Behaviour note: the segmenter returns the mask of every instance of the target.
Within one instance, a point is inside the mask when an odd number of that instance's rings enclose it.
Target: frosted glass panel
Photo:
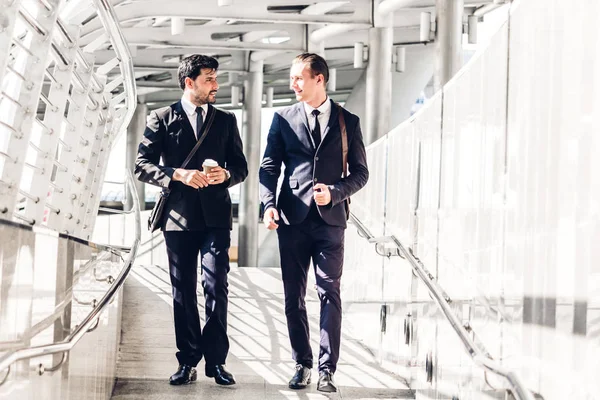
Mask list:
[[[351,211],[361,219],[369,228],[372,234],[376,236],[382,235],[384,231],[384,214],[386,183],[387,151],[387,137],[383,137],[369,146],[367,150],[367,162],[369,170],[369,180],[365,187],[352,197]]]
[[[536,363],[526,365],[522,372],[531,386],[542,392],[545,398],[597,398],[600,387],[592,372],[599,370],[600,348],[597,343],[598,322],[599,272],[598,266],[600,230],[600,164],[597,155],[600,148],[598,128],[600,121],[600,30],[597,18],[600,8],[596,1],[564,2],[535,1],[521,2],[512,14],[511,19],[507,169],[506,259],[503,279],[508,299],[523,298],[522,327],[512,329],[523,340],[506,349],[516,364],[519,356]]]
[[[0,236],[6,239],[0,248],[0,360],[19,349],[61,342],[82,323],[111,286],[123,267],[122,257],[110,249],[65,237],[45,229],[34,230],[5,221],[0,223]],[[13,363],[5,383],[0,386],[0,399],[107,399],[111,396],[114,382],[117,352],[120,335],[121,307],[122,298],[120,292],[101,314],[97,324],[81,339],[64,360],[61,353],[23,360]],[[39,375],[39,364],[44,366],[45,373]],[[1,372],[2,380],[6,374],[5,370]],[[50,370],[56,366],[56,371]]]
[[[376,162],[374,175],[387,174],[387,187],[377,195],[384,196],[385,235],[393,235],[412,250],[450,298],[453,313],[469,328],[479,347],[503,365],[515,371],[530,389],[548,399],[599,399],[600,346],[597,341],[600,330],[600,232],[600,98],[600,4],[596,1],[516,0],[500,12],[509,20],[502,24],[484,51],[475,55],[461,71],[414,116],[387,134],[387,166],[384,172]],[[378,341],[384,365],[394,359],[392,370],[406,377],[419,398],[448,398],[473,399],[502,397],[507,382],[487,373],[488,387],[481,369],[475,367],[421,281],[411,276],[407,262],[393,257],[383,263],[381,305],[387,308],[386,330]],[[364,212],[358,216],[378,235],[381,228],[377,198],[371,193],[356,196],[355,208]],[[433,380],[428,383],[424,368],[426,358],[433,360]],[[353,235],[347,244],[356,251],[365,240]],[[380,151],[382,141],[368,150],[373,155]],[[360,279],[354,279],[354,292],[361,292]]]

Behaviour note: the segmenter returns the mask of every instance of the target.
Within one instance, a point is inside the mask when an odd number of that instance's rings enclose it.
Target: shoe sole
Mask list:
[[[222,383],[217,381],[216,376],[215,374],[211,373],[205,372],[205,376],[209,378],[214,378],[216,383],[223,386],[229,386],[234,385],[237,383],[234,381],[230,383]]]
[[[306,385],[294,385],[290,384],[287,386],[291,389],[295,390],[304,389],[308,387],[309,384],[310,386],[311,380],[310,378],[309,378]]]
[[[230,383],[227,383],[217,382],[215,378],[215,383],[222,386],[231,386],[236,384],[236,382],[235,381]]]

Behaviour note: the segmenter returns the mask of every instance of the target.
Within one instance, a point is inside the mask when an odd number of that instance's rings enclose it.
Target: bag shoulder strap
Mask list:
[[[339,122],[341,134],[342,148],[342,152],[343,174],[343,178],[347,177],[347,164],[348,144],[347,133],[345,121],[343,113],[343,107],[337,103],[338,110]]]
[[[215,113],[216,115],[216,110],[213,109],[208,118],[207,122],[203,125],[202,130],[202,134],[198,140],[194,147],[188,155],[183,163],[180,168],[185,168],[196,152],[206,137],[214,119]],[[211,107],[213,106],[209,106],[209,111]]]

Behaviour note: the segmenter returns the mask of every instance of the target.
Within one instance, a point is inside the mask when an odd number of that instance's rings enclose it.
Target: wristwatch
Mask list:
[[[230,172],[226,169],[224,169],[226,176],[226,181],[229,180],[230,180],[231,176]]]

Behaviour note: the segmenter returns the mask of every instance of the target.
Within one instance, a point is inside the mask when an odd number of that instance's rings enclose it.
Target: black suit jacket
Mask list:
[[[348,147],[348,177],[342,178],[343,169],[342,160],[342,145],[337,106],[332,100],[331,115],[328,126],[323,128],[324,138],[316,150],[310,136],[307,117],[303,104],[299,103],[278,111],[274,116],[268,136],[267,145],[259,172],[261,201],[266,209],[275,205],[280,211],[280,215],[285,224],[298,224],[306,218],[313,198],[313,184],[322,182],[330,187],[332,202],[325,206],[317,206],[321,217],[328,225],[346,227],[346,212],[343,202],[363,187],[367,182],[369,176],[366,159],[366,154],[358,117],[342,108],[347,129]],[[282,163],[285,164],[284,180],[276,203],[275,194]]]
[[[211,113],[215,113],[214,121],[204,141],[185,168],[202,170],[202,162],[208,158],[213,159],[230,172],[232,178],[219,185],[212,185],[202,189],[195,189],[180,182],[173,181],[172,176],[175,169],[180,167],[197,141],[192,127],[180,101],[169,106],[150,112],[143,139],[139,146],[135,169],[135,174],[139,180],[171,190],[165,208],[162,229],[167,231],[198,230],[208,227],[232,229],[232,206],[228,188],[243,181],[248,174],[247,165],[235,117],[232,113],[217,109],[209,105],[205,122],[210,118]]]

